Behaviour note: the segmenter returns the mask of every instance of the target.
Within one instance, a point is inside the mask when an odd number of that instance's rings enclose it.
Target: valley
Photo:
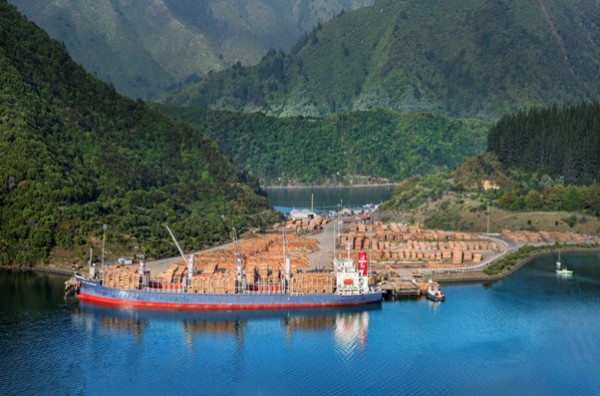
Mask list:
[[[600,375],[599,357],[600,264],[600,7],[597,0],[520,2],[511,0],[152,0],[0,0],[0,395],[27,394],[390,394],[594,394]]]

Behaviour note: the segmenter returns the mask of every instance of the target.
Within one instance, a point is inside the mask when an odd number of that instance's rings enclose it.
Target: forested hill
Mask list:
[[[596,102],[565,108],[552,107],[533,109],[500,119],[490,132],[488,138],[488,150],[496,154],[502,163],[509,168],[517,168],[554,177],[563,177],[565,184],[585,184],[593,181],[600,182],[600,102]]]
[[[442,0],[379,0],[375,5],[346,13],[334,19],[296,45],[289,55],[272,50],[258,65],[251,67],[236,66],[223,72],[215,73],[175,95],[163,100],[164,104],[250,112],[259,111],[278,116],[302,115],[321,116],[344,111],[383,108],[399,111],[423,111],[452,116],[490,119],[535,105],[549,105],[554,102],[572,104],[600,97],[600,8],[595,0],[568,2],[557,0],[524,1]]]
[[[196,249],[228,238],[231,227],[258,225],[270,214],[268,202],[240,181],[233,167],[209,139],[189,127],[147,107],[142,101],[133,101],[117,94],[114,88],[97,80],[72,61],[64,47],[50,39],[46,33],[28,21],[4,0],[0,2],[0,264],[30,264],[60,257],[70,263],[83,262],[91,246],[97,246],[103,223],[108,224],[108,239],[114,258],[119,247],[132,250],[135,238],[145,252],[154,257],[176,252],[164,228],[169,223],[187,249]]]
[[[189,83],[211,70],[221,70],[239,61],[243,64],[256,64],[272,47],[288,51],[296,40],[315,27],[345,10],[355,9],[371,3],[375,0],[155,0],[151,1],[63,0],[8,0],[24,14],[43,28],[54,38],[65,43],[74,60],[105,81],[113,83],[119,92],[132,97],[151,98]]]
[[[212,138],[229,158],[240,168],[260,179],[261,183],[270,185],[331,183],[356,184],[389,181],[398,181],[416,174],[426,174],[442,169],[455,168],[468,156],[475,155],[484,150],[488,124],[477,120],[457,120],[421,113],[398,113],[381,110],[376,111],[344,113],[326,119],[298,117],[280,118],[257,114],[245,114],[216,111],[204,112],[187,108],[162,108],[165,112],[192,124]]]

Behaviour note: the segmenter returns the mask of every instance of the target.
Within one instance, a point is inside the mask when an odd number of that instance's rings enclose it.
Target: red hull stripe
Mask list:
[[[88,302],[96,304],[110,306],[131,307],[145,309],[159,309],[182,310],[201,310],[205,311],[234,310],[282,309],[321,307],[334,307],[358,305],[372,303],[372,301],[363,301],[355,303],[344,303],[302,304],[222,304],[194,304],[166,303],[139,301],[134,301],[114,299],[96,296],[83,293],[80,293],[77,297],[82,301]]]

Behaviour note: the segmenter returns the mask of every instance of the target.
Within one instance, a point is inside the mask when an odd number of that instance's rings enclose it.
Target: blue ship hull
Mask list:
[[[96,282],[77,276],[77,281],[81,284],[78,298],[82,301],[106,305],[158,309],[203,310],[273,309],[278,308],[299,308],[349,306],[381,302],[383,293],[378,292],[353,295],[321,294],[299,294],[252,292],[225,294],[199,294],[193,293],[146,290],[129,290],[105,287]]]

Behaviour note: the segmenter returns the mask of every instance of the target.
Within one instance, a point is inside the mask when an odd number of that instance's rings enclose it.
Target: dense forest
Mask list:
[[[268,185],[337,183],[350,184],[401,180],[412,175],[429,173],[442,169],[455,169],[466,157],[480,153],[484,148],[488,125],[481,121],[452,119],[420,113],[398,113],[381,110],[376,111],[343,113],[329,118],[315,118],[299,117],[279,118],[258,114],[245,114],[216,111],[205,112],[188,108],[165,108],[163,111],[195,126],[214,140],[229,159],[241,169]]]
[[[109,240],[130,249],[136,243],[149,255],[155,257],[176,252],[164,228],[165,223],[171,225],[186,249],[196,249],[228,239],[231,227],[261,226],[274,215],[267,200],[256,193],[259,189],[257,183],[237,174],[234,167],[208,138],[183,123],[169,119],[140,100],[134,101],[118,95],[113,87],[97,80],[72,61],[63,45],[50,39],[46,33],[20,15],[14,7],[0,0],[0,264],[24,265],[47,261],[53,254],[68,257],[70,263],[81,262],[91,246],[96,246],[104,223],[109,225]]]
[[[419,111],[454,117],[492,119],[533,106],[547,106],[554,102],[572,104],[600,97],[600,28],[597,2],[593,0],[573,2],[550,0],[528,2],[467,0],[425,1],[419,0],[379,0],[374,6],[344,13],[299,41],[289,53],[270,51],[258,65],[246,67],[239,63],[224,71],[212,73],[193,85],[165,99],[164,104],[248,112],[260,111],[275,116],[301,115],[321,117],[341,112],[382,108],[397,111]]]
[[[554,177],[563,177],[565,184],[586,184],[600,180],[600,102],[594,102],[566,108],[559,108],[555,106],[548,108],[536,108],[500,119],[491,130],[488,137],[488,150],[496,154],[501,162],[509,168],[513,167]]]

